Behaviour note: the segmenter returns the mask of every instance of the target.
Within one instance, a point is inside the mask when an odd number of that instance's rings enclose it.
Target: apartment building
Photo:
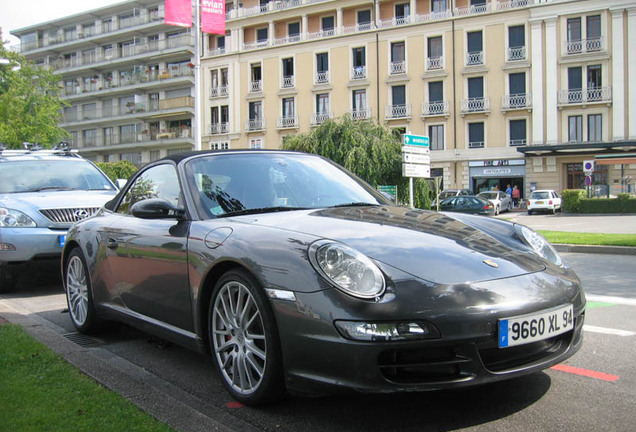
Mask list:
[[[395,130],[430,136],[433,175],[442,176],[444,186],[470,188],[476,192],[499,185],[517,184],[527,196],[531,188],[566,189],[585,185],[583,162],[601,155],[591,182],[612,186],[615,193],[629,176],[636,174],[636,161],[628,152],[636,147],[636,86],[628,87],[628,76],[636,71],[636,56],[626,48],[635,42],[636,8],[625,1],[565,0],[375,0],[279,0],[227,0],[227,35],[206,37],[202,69],[205,89],[203,147],[216,149],[237,148],[278,148],[287,134],[303,133],[329,119],[349,115],[356,119],[373,118]],[[625,163],[607,162],[615,155]]]
[[[49,67],[62,76],[63,97],[69,106],[64,108],[62,125],[71,135],[71,144],[84,156],[96,161],[129,160],[138,165],[160,158],[171,152],[193,149],[194,143],[192,131],[194,112],[194,30],[164,25],[164,2],[160,0],[134,0],[13,31],[13,35],[20,38],[19,50],[25,57],[43,66]]]

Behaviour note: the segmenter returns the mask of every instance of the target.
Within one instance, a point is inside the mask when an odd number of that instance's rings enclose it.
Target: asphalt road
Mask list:
[[[26,286],[11,295],[0,296],[0,314],[14,321],[27,320],[41,339],[61,346],[59,351],[73,362],[86,365],[86,373],[101,380],[177,430],[316,431],[518,431],[636,431],[636,371],[633,361],[636,354],[636,256],[602,255],[563,253],[564,260],[581,276],[588,298],[584,346],[579,353],[565,363],[571,370],[549,370],[506,382],[461,390],[408,394],[369,396],[353,394],[316,398],[289,397],[276,406],[255,409],[235,404],[226,392],[208,358],[117,324],[96,339],[78,337],[69,320],[59,278],[55,274],[41,278],[32,277]],[[111,380],[117,374],[123,375],[121,382]]]

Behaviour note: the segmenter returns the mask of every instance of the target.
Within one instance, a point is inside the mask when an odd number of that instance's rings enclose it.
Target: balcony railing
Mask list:
[[[245,129],[247,132],[260,131],[264,130],[265,128],[265,119],[251,119],[246,121],[245,125]]]
[[[321,112],[319,113],[312,113],[310,118],[310,122],[312,126],[316,126],[321,124],[328,120],[333,118],[333,113],[331,112]]]
[[[469,113],[488,112],[490,108],[489,105],[489,97],[483,97],[481,98],[466,98],[462,99],[461,104],[462,113]]]
[[[444,68],[444,59],[443,55],[438,57],[427,57],[426,60],[426,70],[440,70]]]
[[[374,26],[370,21],[369,23],[355,24],[357,25],[342,27],[341,30],[341,34],[348,34],[366,31],[371,30],[375,27]]]
[[[518,139],[512,140],[512,138],[509,142],[509,145],[512,146],[523,146],[527,144],[527,139]]]
[[[502,109],[505,110],[523,109],[527,109],[531,108],[532,95],[529,92],[524,94],[518,94],[506,95],[502,96]]]
[[[387,28],[401,26],[409,24],[415,20],[408,16],[404,16],[400,17],[385,19],[379,21],[379,28]]]
[[[307,34],[307,39],[310,40],[318,39],[322,38],[331,37],[336,35],[336,29],[334,28],[332,29],[328,29],[310,33]]]
[[[299,34],[295,34],[297,35],[293,35],[281,38],[274,39],[272,43],[273,46],[283,45],[292,43],[299,42],[302,40],[302,36]]]
[[[219,86],[210,88],[210,98],[215,98],[228,96],[229,86],[228,84],[227,84]]]
[[[371,109],[372,108],[368,107],[366,108],[362,108],[351,110],[350,109],[349,113],[354,120],[360,120],[369,119],[371,116]]]
[[[392,105],[386,106],[385,111],[385,118],[390,119],[396,119],[411,118],[411,104],[406,104],[404,105]]]
[[[367,74],[367,67],[365,66],[356,66],[352,68],[351,74],[351,78],[355,80],[356,79],[362,79],[366,78]]]
[[[442,100],[444,101],[424,102],[422,104],[422,116],[436,116],[449,115],[449,111],[450,103],[446,100]]]
[[[603,51],[605,50],[604,37],[600,37],[598,38],[586,39],[571,41],[566,41],[564,44],[564,55],[572,55]]]
[[[329,82],[330,78],[329,71],[325,71],[321,72],[317,72],[315,78],[315,84],[324,84]]]
[[[514,61],[519,61],[526,60],[527,56],[527,51],[525,46],[521,46],[519,47],[508,47],[507,50],[507,61],[511,62]]]
[[[585,89],[580,89],[560,90],[558,94],[558,103],[561,105],[577,104],[596,103],[596,102],[607,103],[612,101],[612,86],[606,86],[604,87],[592,87]]]
[[[406,62],[404,61],[394,61],[396,62],[391,62],[390,67],[390,74],[393,75],[405,74],[406,72]]]
[[[484,146],[484,141],[469,141],[469,148],[483,148]]]
[[[210,134],[212,135],[225,134],[229,133],[230,129],[230,123],[228,122],[223,122],[219,123],[212,123],[209,128]]]
[[[466,53],[466,65],[468,66],[481,65],[484,63],[484,55],[483,51],[478,51],[476,52],[470,52]]]
[[[125,105],[120,105],[105,107],[99,107],[88,109],[78,109],[66,110],[63,114],[63,123],[68,123],[106,119],[114,117],[128,116],[133,115],[138,118],[141,115],[147,116],[154,113],[166,110],[189,108],[194,108],[194,99],[188,96],[174,98],[164,99],[157,101],[151,101],[151,104],[130,102]]]
[[[295,76],[291,75],[289,76],[283,76],[281,79],[281,88],[291,88],[295,87]]]
[[[262,80],[252,80],[248,82],[248,92],[252,93],[261,92],[262,90]]]
[[[277,128],[280,129],[293,128],[297,128],[298,126],[298,117],[296,116],[282,116],[277,119]]]

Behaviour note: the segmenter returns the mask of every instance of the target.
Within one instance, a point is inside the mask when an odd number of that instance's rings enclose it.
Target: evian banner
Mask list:
[[[225,35],[226,30],[225,25],[225,0],[201,0],[201,31],[208,33],[215,34]]]
[[[165,18],[164,20],[165,24],[187,27],[192,27],[192,0],[165,0]]]

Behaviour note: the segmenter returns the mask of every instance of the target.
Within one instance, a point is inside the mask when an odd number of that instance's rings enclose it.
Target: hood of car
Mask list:
[[[372,207],[355,207],[331,208],[312,211],[288,212],[260,215],[252,223],[308,234],[321,238],[334,240],[347,244],[377,261],[394,267],[419,278],[436,283],[449,284],[480,281],[511,277],[545,270],[545,265],[541,259],[521,247],[517,249],[502,243],[486,233],[460,221],[436,212],[414,211],[406,208],[377,206]]]

